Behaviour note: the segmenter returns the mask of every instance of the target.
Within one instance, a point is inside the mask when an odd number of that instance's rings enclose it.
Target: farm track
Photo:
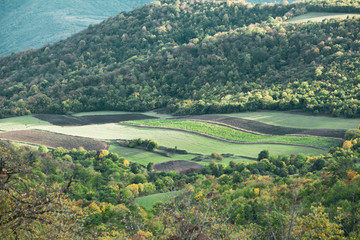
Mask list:
[[[270,136],[309,136],[327,138],[338,140],[342,140],[346,130],[338,129],[317,129],[295,128],[278,126],[257,121],[234,117],[219,116],[213,115],[197,115],[199,116],[183,117],[177,118],[180,120],[187,120],[205,122],[219,125],[229,127],[233,129],[257,135]]]
[[[302,144],[285,143],[277,142],[243,142],[230,140],[222,138],[207,134],[190,130],[180,129],[181,128],[165,127],[160,127],[148,126],[140,125],[125,123],[118,123],[121,125],[143,128],[163,129],[170,130],[187,132],[190,133],[206,137],[225,142],[229,143],[240,144],[247,144],[251,145],[260,144],[264,144],[283,145],[288,145],[293,146],[306,147],[323,150],[326,150],[326,148],[319,147],[317,146]]]

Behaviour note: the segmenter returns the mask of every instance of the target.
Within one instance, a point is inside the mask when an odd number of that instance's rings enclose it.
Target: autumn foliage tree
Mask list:
[[[67,198],[65,193],[71,185],[71,179],[62,183],[55,182],[49,178],[50,174],[43,174],[52,167],[46,164],[46,160],[49,156],[34,150],[26,149],[14,146],[7,142],[0,142],[0,239],[23,239],[27,238],[36,239],[75,239],[81,236],[80,223],[82,214],[77,205]]]

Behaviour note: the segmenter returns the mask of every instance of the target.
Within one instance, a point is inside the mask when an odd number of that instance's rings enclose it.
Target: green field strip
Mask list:
[[[80,117],[83,116],[96,116],[94,115],[100,116],[113,115],[132,114],[143,114],[149,116],[155,117],[160,119],[164,119],[173,118],[173,116],[169,114],[158,113],[154,111],[142,112],[135,112],[117,111],[96,111],[92,112],[84,112],[72,114],[72,116]]]
[[[159,163],[168,161],[179,160],[183,160],[192,161],[190,160],[198,155],[192,154],[172,154],[168,157],[159,155],[157,153],[144,150],[135,148],[131,148],[120,146],[115,144],[111,144],[108,151],[116,153],[120,156],[123,157],[132,162],[136,162],[140,164],[146,165],[151,162],[154,163]]]
[[[142,197],[139,197],[135,199],[135,203],[140,206],[148,210],[151,209],[153,205],[157,202],[161,201],[162,202],[166,202],[170,201],[175,197],[178,192],[176,191],[171,191],[173,192],[159,193],[150,195]]]
[[[301,128],[314,129],[316,128],[339,129],[348,130],[346,129],[356,128],[360,123],[360,118],[345,118],[325,116],[317,116],[306,114],[295,113],[274,111],[260,111],[258,112],[246,112],[242,113],[222,114],[218,114],[222,116],[237,117],[252,120],[274,125],[286,127]]]
[[[168,157],[159,155],[159,154],[141,149],[135,148],[131,148],[120,146],[116,144],[111,144],[108,151],[116,153],[120,156],[123,157],[132,162],[135,162],[144,165],[146,165],[151,162],[154,163],[158,163],[170,161],[179,160],[191,161],[200,164],[204,165],[208,165],[211,160],[214,159],[210,159],[199,161],[192,161],[193,157],[194,158],[200,155],[191,153],[187,154],[172,154]],[[235,155],[231,157],[224,157],[221,161],[215,160],[219,163],[227,165],[232,161],[237,162],[241,162],[250,163],[254,161],[249,158],[250,157],[242,156]]]
[[[140,120],[138,121],[131,121],[125,122],[138,126],[161,127],[179,129],[194,132],[200,133],[211,136],[227,140],[246,143],[268,143],[289,144],[309,146],[319,147],[324,148],[328,148],[339,145],[340,142],[337,140],[317,137],[313,137],[305,136],[307,137],[284,136],[269,136],[257,135],[244,132],[228,127],[223,126],[204,122],[193,121],[171,120]]]

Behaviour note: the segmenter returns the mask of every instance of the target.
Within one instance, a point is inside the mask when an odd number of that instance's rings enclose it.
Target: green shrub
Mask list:
[[[150,140],[148,144],[147,143],[147,147],[146,147],[148,151],[152,151],[156,150],[159,146],[157,142],[153,140]]]
[[[344,135],[345,140],[349,140],[357,138],[360,138],[360,129],[351,129],[347,131],[346,130],[345,137]]]

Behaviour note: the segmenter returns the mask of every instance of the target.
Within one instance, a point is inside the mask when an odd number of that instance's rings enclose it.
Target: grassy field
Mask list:
[[[114,115],[129,114],[140,113],[149,116],[156,117],[162,119],[172,118],[174,116],[172,116],[168,114],[163,114],[157,113],[153,111],[145,112],[133,112],[115,111],[96,111],[94,112],[84,112],[72,114],[74,116],[79,117],[83,116],[102,115]]]
[[[32,129],[40,129],[70,135],[88,137],[98,139],[130,139],[139,138],[156,140],[162,146],[187,150],[188,152],[209,155],[213,152],[221,154],[231,153],[237,155],[233,158],[227,158],[223,159],[222,163],[227,163],[232,160],[237,161],[249,161],[248,159],[240,157],[241,156],[256,158],[259,152],[265,149],[269,150],[271,154],[282,155],[295,154],[302,153],[310,155],[316,155],[326,153],[326,151],[307,147],[292,146],[273,144],[239,144],[229,143],[181,131],[161,129],[150,129],[112,124],[98,124],[83,126],[75,126],[67,127],[55,126],[30,116],[24,116],[4,119],[0,119],[0,131],[6,131]],[[265,112],[235,113],[237,114],[220,114],[223,115],[245,118],[282,126],[312,128],[332,128],[336,129],[340,128],[344,129],[355,128],[360,124],[360,119],[348,119],[305,115],[282,112]],[[117,152],[131,161],[135,161],[145,164],[149,162],[160,162],[172,160],[189,160],[194,156],[188,155],[175,155],[170,158],[145,151],[126,148],[118,146],[111,146],[110,150]],[[80,113],[79,115],[93,115],[122,114],[126,112],[92,112],[88,113]],[[148,111],[145,115],[156,116],[162,118],[168,118],[172,116]],[[202,165],[207,163],[199,162]]]
[[[169,157],[162,156],[158,154],[144,150],[135,148],[130,148],[119,146],[120,145],[111,144],[108,151],[114,152],[132,162],[136,162],[140,164],[146,165],[150,162],[157,163],[176,160],[184,160],[189,161],[199,155],[191,154],[173,154]],[[253,161],[240,156],[233,155],[235,156],[222,159],[221,163],[228,165],[230,161],[241,162],[245,162],[249,163]],[[210,160],[206,161],[193,161],[203,165],[207,165],[210,161]]]
[[[182,149],[192,153],[209,154],[213,152],[222,153],[230,153],[250,157],[257,157],[258,153],[263,150],[266,149],[275,154],[282,155],[282,154],[286,155],[294,153],[296,154],[301,153],[312,155],[322,154],[328,151],[306,147],[271,144],[241,144],[229,143],[193,134],[175,130],[155,129],[150,129],[114,124],[103,124],[101,125],[93,125],[69,127],[49,126],[43,126],[38,128],[41,129],[65,134],[79,136],[101,139],[132,139],[136,138],[151,139],[155,140],[162,146],[173,148],[177,146],[178,149]]]
[[[173,154],[169,157],[163,156],[155,153],[140,149],[134,148],[129,148],[113,144],[111,145],[110,146],[109,151],[117,153],[121,156],[124,157],[130,161],[139,163],[145,165],[146,165],[150,162],[157,163],[175,160],[190,160],[198,155],[190,154]]]
[[[135,203],[144,208],[148,210],[157,202],[161,201],[164,202],[170,201],[172,198],[176,196],[177,192],[178,191],[175,191],[171,192],[161,193],[149,195],[144,197],[140,197],[135,199]]]
[[[243,113],[223,114],[218,114],[221,115],[235,117],[243,118],[262,122],[279,126],[299,128],[306,128],[313,129],[318,128],[341,129],[345,129],[356,128],[360,123],[360,118],[353,118],[351,119],[335,117],[319,116],[308,115],[302,114],[298,114],[286,112],[268,111],[262,111],[260,112],[247,112]]]
[[[130,121],[126,122],[136,125],[146,126],[163,127],[168,127],[192,131],[202,133],[213,136],[228,140],[242,142],[250,142],[254,143],[269,142],[280,143],[309,145],[327,148],[339,145],[339,141],[331,139],[320,138],[316,137],[304,137],[282,136],[268,136],[256,135],[240,131],[227,127],[214,124],[201,122],[191,121],[169,120],[139,120],[137,121]]]
[[[326,19],[336,18],[345,19],[348,17],[352,18],[353,17],[360,17],[360,14],[339,13],[322,12],[310,12],[299,16],[297,16],[287,21],[287,22],[294,23],[301,23],[311,21],[316,22],[320,22]]]
[[[51,126],[51,124],[47,122],[38,119],[32,116],[22,116],[20,117],[14,117],[10,118],[0,119],[0,131],[10,131],[21,130],[30,129],[34,128],[38,126]]]

